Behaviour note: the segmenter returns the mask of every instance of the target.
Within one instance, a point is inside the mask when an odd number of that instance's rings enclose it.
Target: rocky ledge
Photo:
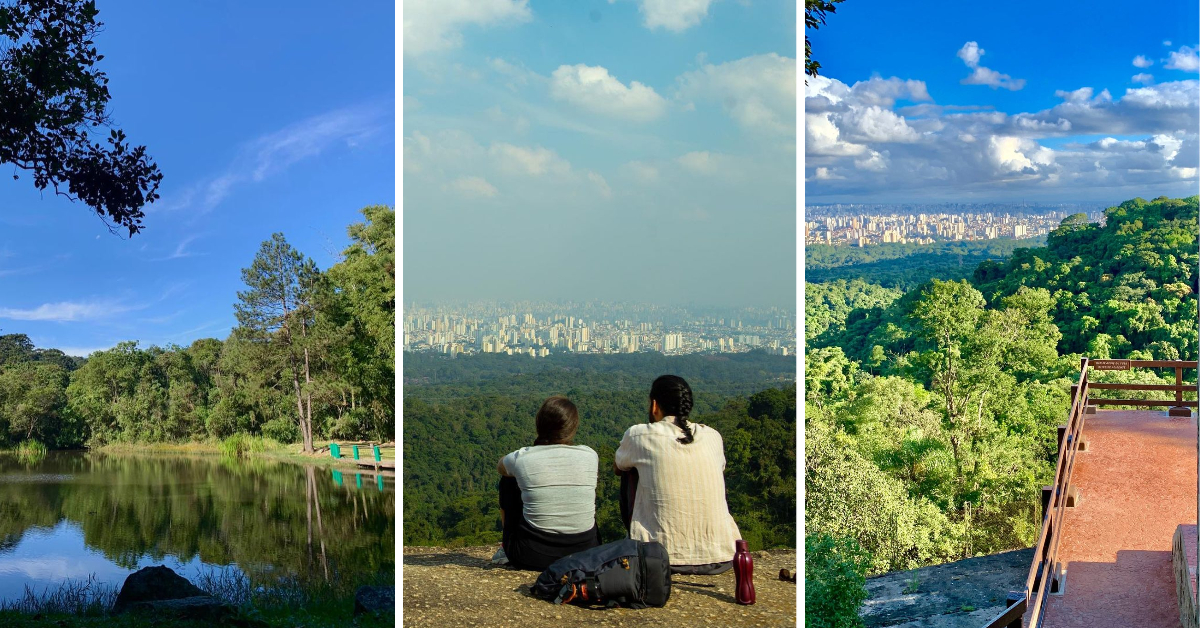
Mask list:
[[[738,605],[734,598],[735,577],[732,571],[716,576],[674,576],[671,598],[665,607],[634,610],[617,608],[558,606],[531,596],[529,590],[539,573],[491,565],[490,560],[498,546],[460,548],[405,547],[403,551],[403,621],[405,625],[462,628],[473,626],[510,626],[524,628],[561,628],[565,626],[683,626],[776,627],[796,625],[797,584],[778,580],[780,569],[797,572],[797,556],[795,550],[776,550],[754,553],[757,604],[748,606]]]

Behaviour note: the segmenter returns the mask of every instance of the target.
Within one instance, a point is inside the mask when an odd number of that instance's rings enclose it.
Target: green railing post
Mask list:
[[[374,458],[376,462],[381,462],[381,451],[379,445],[373,445]]]
[[[341,459],[340,450],[340,446],[336,443],[330,443],[330,449],[331,457],[337,459]]]
[[[358,460],[360,459],[358,446],[356,445],[352,445],[353,452],[353,456],[354,460]]]

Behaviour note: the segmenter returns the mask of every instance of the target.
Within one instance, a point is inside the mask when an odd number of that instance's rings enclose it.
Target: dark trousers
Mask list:
[[[499,484],[499,503],[504,512],[504,522],[502,536],[502,546],[511,566],[521,570],[542,571],[559,558],[600,545],[601,541],[597,526],[580,533],[567,534],[542,531],[531,526],[524,518],[521,491],[514,477],[503,477]]]

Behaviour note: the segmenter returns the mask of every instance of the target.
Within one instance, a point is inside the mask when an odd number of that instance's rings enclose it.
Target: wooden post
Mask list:
[[[1168,416],[1191,416],[1191,409],[1183,405],[1183,392],[1182,388],[1183,382],[1182,366],[1175,366],[1176,379],[1176,385],[1175,398],[1176,406],[1169,408],[1168,412]]]

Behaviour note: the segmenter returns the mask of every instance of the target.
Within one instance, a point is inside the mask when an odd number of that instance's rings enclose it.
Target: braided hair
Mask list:
[[[653,382],[650,393],[650,399],[656,402],[664,416],[674,416],[674,422],[685,434],[677,440],[682,444],[690,444],[694,439],[691,427],[688,423],[688,418],[693,406],[692,391],[686,381],[680,377],[672,375],[663,375]]]

